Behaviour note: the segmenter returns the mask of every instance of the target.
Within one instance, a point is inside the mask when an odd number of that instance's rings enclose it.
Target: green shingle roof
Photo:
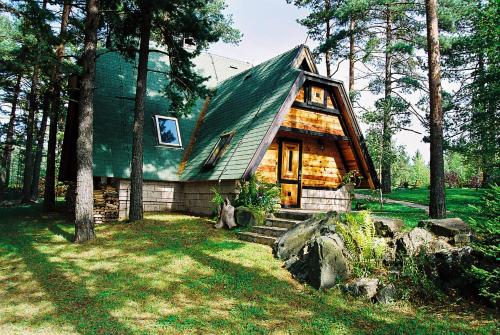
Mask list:
[[[96,84],[94,100],[94,175],[121,178],[129,178],[132,147],[132,128],[137,67],[134,62],[127,61],[119,53],[109,52],[100,55],[97,60],[96,68]],[[153,118],[155,114],[170,116],[169,110],[170,102],[161,93],[167,82],[165,73],[168,69],[168,61],[165,56],[159,53],[151,52],[149,61],[148,86],[145,113],[144,138],[144,180],[166,180],[173,181],[180,180],[177,171],[184,154],[184,149],[188,144],[203,102],[200,100],[189,117],[179,119],[180,132],[184,148],[172,148],[158,145],[156,132]],[[208,54],[202,54],[193,62],[202,75],[211,77],[208,82],[208,86],[214,86],[221,81],[251,67],[249,63],[241,62],[219,56]]]
[[[296,57],[301,47],[300,46],[226,80],[217,87],[216,94],[212,99],[185,168],[181,176],[181,180],[211,180],[240,179],[243,175],[256,151],[270,127],[281,106],[285,101],[294,83],[300,74],[300,70],[292,67],[292,63]],[[226,152],[213,169],[206,171],[202,169],[204,162],[222,134],[234,131],[235,134]]]

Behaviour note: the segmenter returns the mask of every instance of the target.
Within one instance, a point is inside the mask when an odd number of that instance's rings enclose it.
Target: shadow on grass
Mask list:
[[[61,227],[62,222],[47,219],[39,220],[32,213],[19,225],[15,225],[14,220],[7,226],[9,234],[0,234],[0,245],[7,245],[20,257],[55,307],[57,324],[71,324],[79,334],[121,334],[150,333],[155,330],[195,333],[266,333],[274,331],[297,333],[355,333],[388,334],[413,333],[429,334],[445,332],[450,325],[438,320],[429,320],[424,324],[413,316],[395,314],[388,320],[386,307],[374,306],[303,288],[279,277],[274,270],[261,265],[255,257],[263,257],[262,263],[277,266],[261,246],[252,246],[235,240],[232,233],[216,231],[201,219],[171,216],[171,223],[160,216],[133,224],[111,224],[98,227],[98,240],[94,243],[78,246],[67,244],[68,248],[61,248],[61,239],[54,241],[52,233],[67,239],[72,236]],[[127,308],[128,314],[117,316],[116,312]],[[95,251],[95,259],[86,253]],[[29,278],[24,285],[29,285]]]
[[[72,323],[76,331],[82,334],[88,335],[99,334],[132,334],[133,331],[110,314],[110,311],[106,309],[96,296],[92,296],[88,291],[84,281],[73,281],[64,274],[65,270],[64,271],[59,263],[50,261],[46,255],[35,248],[33,239],[28,235],[20,235],[18,239],[10,241],[11,245],[17,249],[18,253],[23,259],[29,271],[32,272],[33,276],[47,294],[63,320]]]

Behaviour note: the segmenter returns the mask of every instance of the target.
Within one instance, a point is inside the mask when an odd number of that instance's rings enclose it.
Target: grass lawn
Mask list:
[[[413,208],[398,204],[385,203],[382,208],[378,202],[366,202],[364,199],[359,202],[366,204],[368,210],[375,215],[380,216],[390,217],[402,219],[405,223],[405,227],[409,229],[417,226],[418,222],[428,218],[428,214],[424,211],[419,209]],[[353,200],[353,209],[355,209],[355,204],[360,200]]]
[[[446,191],[446,202],[448,214],[448,217],[459,217],[468,222],[470,222],[472,218],[482,219],[476,215],[472,206],[480,204],[480,199],[484,192],[484,189],[454,188],[448,188]],[[428,205],[429,201],[429,190],[425,188],[405,189],[399,188],[394,190],[389,194],[383,196],[387,198],[411,202],[424,205]],[[378,196],[378,193],[374,194],[371,190],[356,190],[356,193]]]
[[[207,220],[178,214],[148,214],[145,220],[136,224],[116,223],[97,226],[97,241],[83,245],[69,243],[74,227],[59,216],[40,216],[38,205],[13,208],[0,208],[0,330],[1,334],[253,334],[493,334],[496,321],[492,312],[474,305],[432,306],[423,307],[402,303],[383,306],[345,298],[336,289],[322,293],[297,283],[272,255],[269,247],[237,241],[233,232],[215,230]]]

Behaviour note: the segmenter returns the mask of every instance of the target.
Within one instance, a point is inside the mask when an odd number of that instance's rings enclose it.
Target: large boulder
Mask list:
[[[235,216],[237,224],[242,227],[245,227],[263,224],[265,219],[265,214],[254,210],[253,211],[247,207],[241,206],[236,208],[235,212]]]
[[[403,234],[396,240],[396,252],[399,254],[404,254],[409,256],[413,256],[418,254],[422,249],[427,249],[434,240],[434,236],[426,230],[421,228],[415,228],[410,231]]]
[[[306,245],[314,238],[321,235],[321,231],[331,231],[335,229],[331,228],[327,228],[327,226],[333,225],[333,222],[338,219],[338,214],[335,212],[329,212],[322,215],[317,215],[297,225],[276,240],[273,246],[273,253],[276,258],[285,261],[299,254],[304,247]]]
[[[382,304],[386,304],[392,302],[396,299],[397,292],[395,286],[392,284],[387,284],[389,285],[384,286],[378,290],[378,291],[374,298],[375,301]]]
[[[446,219],[429,219],[420,221],[418,226],[422,227],[427,229],[436,235],[446,237],[452,239],[458,235],[470,235],[472,230],[469,225],[459,218],[450,218]]]
[[[367,300],[371,300],[377,293],[379,282],[379,280],[375,278],[369,278],[363,277],[365,278],[359,278],[352,282],[345,285],[344,287],[344,291],[353,296],[363,298]]]
[[[429,260],[430,264],[429,268],[433,269],[436,273],[433,273],[445,288],[454,288],[466,290],[470,290],[470,285],[469,278],[466,274],[467,269],[469,268],[473,261],[472,248],[468,246],[465,247],[440,250],[430,255]]]
[[[338,234],[334,234],[329,236],[320,236],[315,239],[308,254],[307,260],[309,271],[308,280],[309,284],[317,289],[328,289],[332,287],[340,280],[347,278],[350,274],[348,259],[348,253],[344,246],[344,242]]]
[[[388,237],[394,238],[393,237],[400,233],[404,225],[404,223],[401,219],[391,218],[372,216],[372,218],[375,228],[377,236]]]

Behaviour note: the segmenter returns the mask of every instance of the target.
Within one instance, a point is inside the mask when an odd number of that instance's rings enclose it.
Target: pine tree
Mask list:
[[[429,211],[430,217],[440,219],[446,216],[443,148],[443,126],[444,120],[442,107],[441,84],[440,55],[440,51],[437,10],[437,0],[426,0],[426,10],[428,58],[429,76],[430,114],[430,196]]]
[[[165,89],[165,93],[172,103],[171,108],[179,115],[188,114],[192,107],[197,97],[207,96],[208,92],[203,83],[205,78],[195,72],[192,60],[210,43],[215,42],[221,39],[228,42],[234,42],[239,40],[239,32],[231,27],[231,19],[221,14],[226,5],[223,0],[207,2],[200,0],[154,1],[141,0],[121,2],[122,9],[121,14],[109,17],[113,31],[114,47],[135,58],[135,51],[139,41],[138,60],[138,68],[134,114],[131,177],[131,190],[129,220],[133,221],[142,219],[143,215],[142,195],[143,183],[143,148],[144,106],[147,88],[147,67],[150,50],[150,37],[155,35],[155,41],[158,45],[166,48],[170,63],[169,82]],[[184,38],[189,38],[196,42],[196,49],[190,52],[183,48]]]
[[[95,239],[93,208],[93,102],[95,75],[95,63],[97,43],[97,34],[99,23],[99,4],[98,0],[86,0],[86,7],[84,49],[82,60],[82,64],[83,70],[81,80],[79,116],[77,146],[77,164],[75,218],[75,242],[80,243]]]

